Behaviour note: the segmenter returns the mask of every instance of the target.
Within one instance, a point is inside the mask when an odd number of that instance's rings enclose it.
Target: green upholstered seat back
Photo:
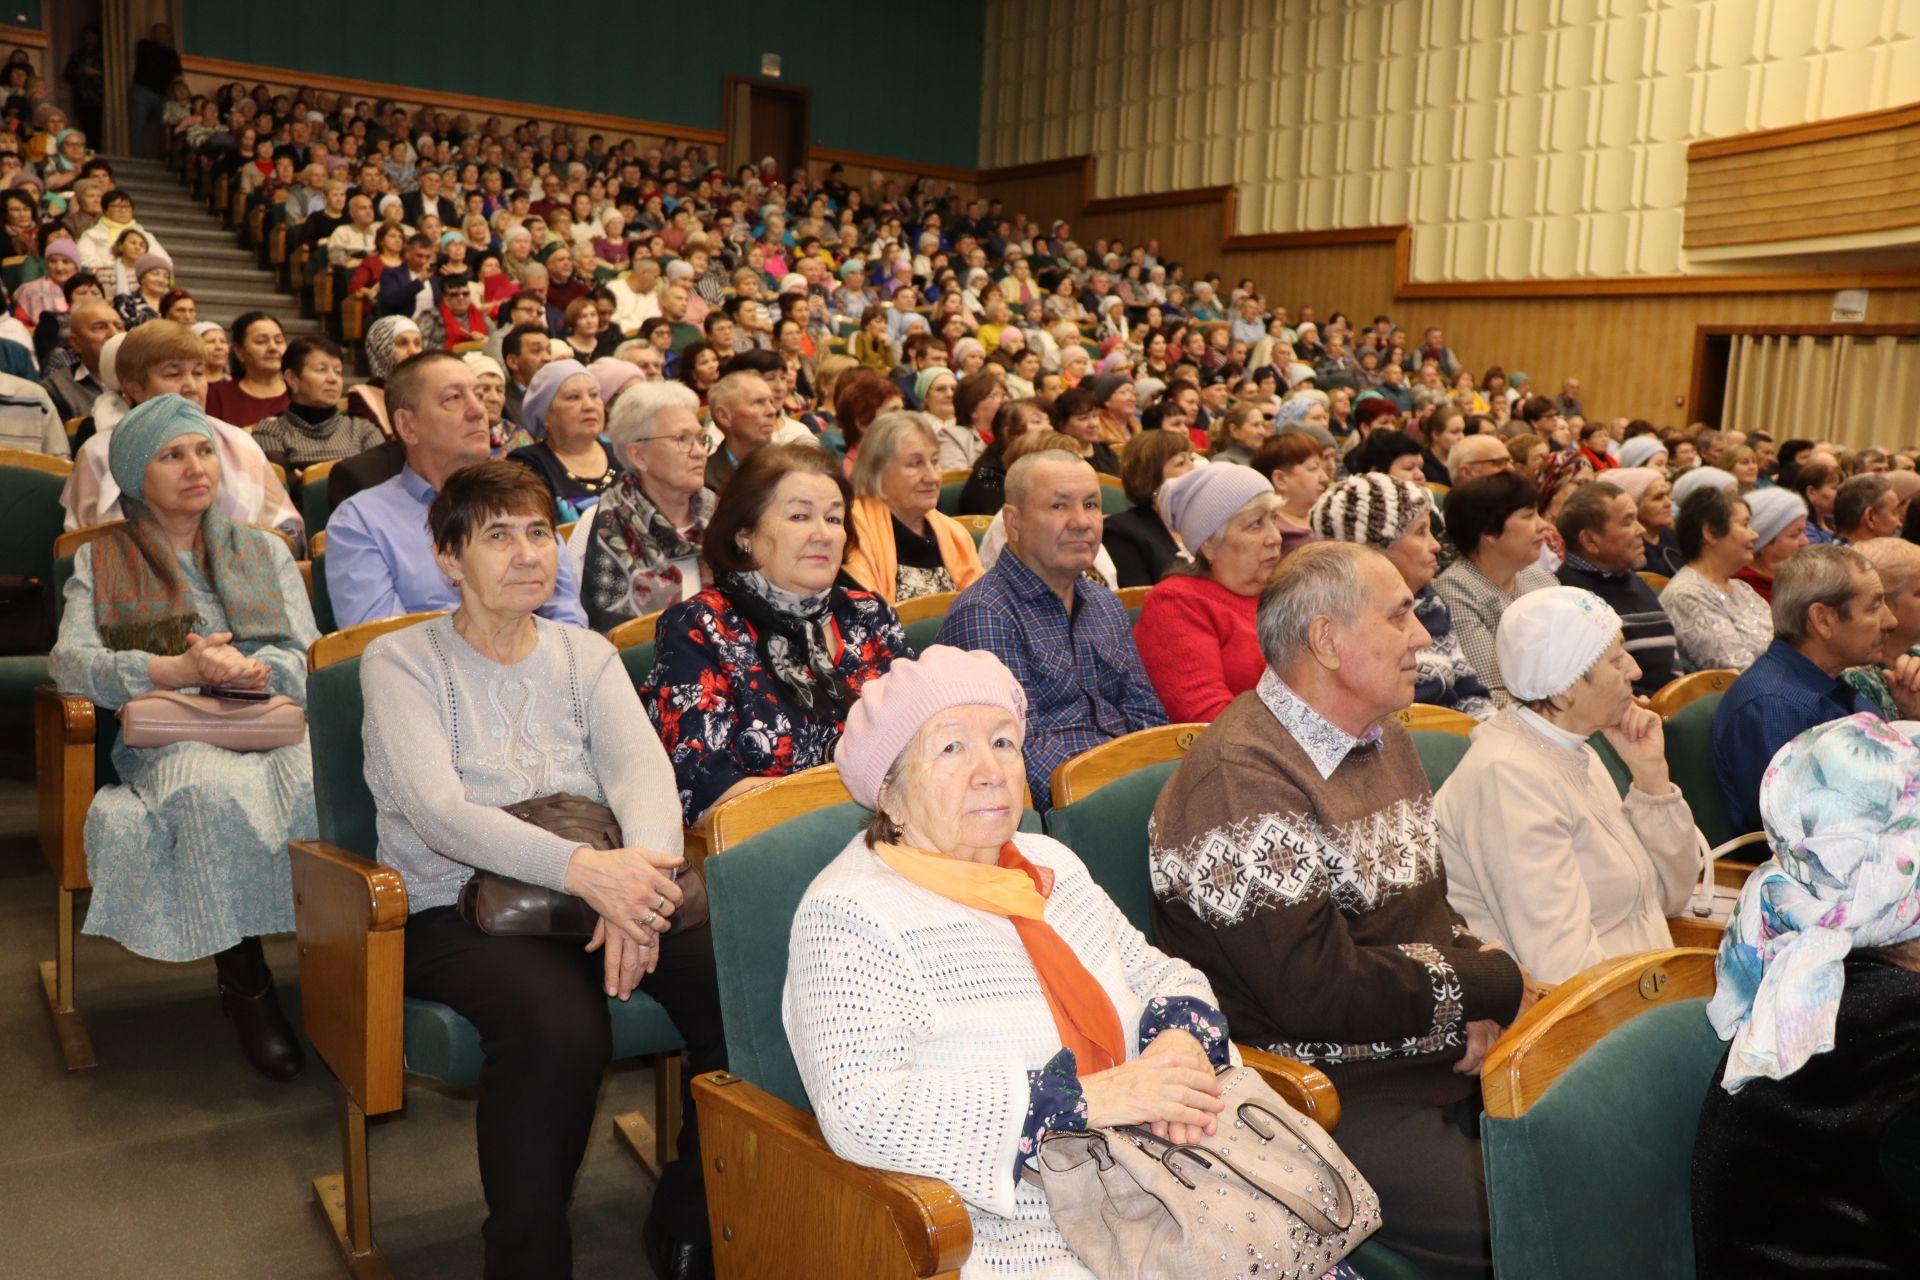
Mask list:
[[[22,467],[0,466],[0,576],[23,579],[20,593],[7,601],[7,634],[15,643],[10,652],[43,652],[52,645],[54,612],[53,577],[53,543],[63,530],[64,512],[59,500],[65,477]],[[39,584],[29,589],[28,582]]]
[[[654,641],[646,641],[621,651],[621,659],[636,689],[640,688],[649,674],[655,661],[656,645]]]
[[[1720,788],[1714,774],[1711,757],[1712,720],[1724,694],[1714,691],[1692,702],[1673,715],[1664,726],[1666,756],[1671,778],[1687,799],[1694,821],[1713,848],[1743,833],[1732,830]]]
[[[365,781],[362,727],[364,712],[359,674],[359,657],[332,664],[310,674],[308,689],[310,735],[319,833],[322,839],[369,860],[376,858],[377,832],[374,800]]]
[[[313,609],[317,628],[320,634],[324,635],[339,629],[335,617],[326,577],[325,558],[323,554],[313,557],[311,562]]]
[[[1074,803],[1054,808],[1047,816],[1048,833],[1073,850],[1086,865],[1092,877],[1151,942],[1154,937],[1150,910],[1152,899],[1148,849],[1148,823],[1162,788],[1178,766],[1177,760],[1149,765],[1108,783]]]
[[[909,649],[916,657],[934,644],[945,619],[945,614],[919,619],[903,625]]]
[[[961,493],[964,487],[964,481],[955,481],[942,484],[937,509],[944,514],[955,517],[959,514],[958,506]]]
[[[802,1110],[812,1111],[786,1036],[781,1011],[792,921],[808,886],[870,819],[870,811],[851,801],[796,817],[705,860],[718,982],[731,1072]],[[1020,825],[1022,831],[1040,831],[1038,815],[1028,809]]]
[[[53,544],[63,530],[65,513],[59,499],[66,480],[62,476],[23,467],[0,466],[0,573],[50,580],[54,561]]]
[[[301,512],[307,536],[311,538],[314,533],[324,530],[331,513],[332,505],[328,499],[327,476],[318,483],[301,486]]]
[[[1109,517],[1123,513],[1129,508],[1130,504],[1124,489],[1118,486],[1102,483],[1100,487],[1103,511],[1103,515]]]
[[[1409,730],[1432,791],[1437,792],[1464,756],[1470,744],[1466,737],[1440,730]]]
[[[1623,798],[1632,780],[1631,772],[1624,761],[1606,738],[1603,732],[1597,732],[1588,739],[1588,745],[1594,749]]]
[[[1724,1050],[1705,1014],[1704,998],[1654,1008],[1613,1031],[1584,1053],[1526,1114],[1514,1119],[1484,1118],[1482,1136],[1496,1273],[1499,1277],[1637,1277],[1641,1280],[1690,1280],[1694,1274],[1691,1223],[1690,1174],[1698,1116]]]

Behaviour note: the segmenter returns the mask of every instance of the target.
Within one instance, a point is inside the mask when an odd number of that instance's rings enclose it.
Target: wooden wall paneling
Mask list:
[[[1910,108],[1851,123],[1840,131],[1781,131],[1699,145],[1689,150],[1683,245],[1690,248],[1773,242],[1880,231],[1920,225],[1920,120]]]

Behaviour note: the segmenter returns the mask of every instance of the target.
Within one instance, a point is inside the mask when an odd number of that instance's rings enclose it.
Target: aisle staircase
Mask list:
[[[279,288],[275,271],[260,264],[258,252],[243,245],[241,233],[223,226],[220,219],[184,188],[177,173],[158,159],[110,156],[116,183],[133,196],[137,221],[151,230],[173,261],[176,281],[195,297],[198,317],[228,326],[238,316],[252,310],[264,310],[278,319],[289,338],[319,330],[318,321],[302,316],[299,298]]]

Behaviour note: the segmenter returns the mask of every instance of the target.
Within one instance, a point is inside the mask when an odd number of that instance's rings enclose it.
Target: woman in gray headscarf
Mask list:
[[[371,376],[369,381],[353,388],[348,393],[348,415],[376,422],[389,439],[394,433],[387,411],[384,390],[385,380],[399,363],[424,350],[424,338],[417,324],[410,317],[388,316],[375,321],[367,331],[363,344]]]

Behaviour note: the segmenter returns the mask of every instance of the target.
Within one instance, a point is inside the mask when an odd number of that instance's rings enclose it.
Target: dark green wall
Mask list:
[[[42,23],[41,0],[5,0],[0,5],[0,23],[35,30],[40,29]]]
[[[782,81],[812,89],[812,132],[817,145],[962,168],[977,164],[984,7],[977,3],[936,4],[928,0],[807,0],[803,3],[736,0],[711,6],[486,0],[415,4],[399,0],[331,0],[315,9],[249,0],[185,0],[184,47],[188,53],[255,64],[719,129],[722,74],[757,75],[763,51],[782,55]]]

